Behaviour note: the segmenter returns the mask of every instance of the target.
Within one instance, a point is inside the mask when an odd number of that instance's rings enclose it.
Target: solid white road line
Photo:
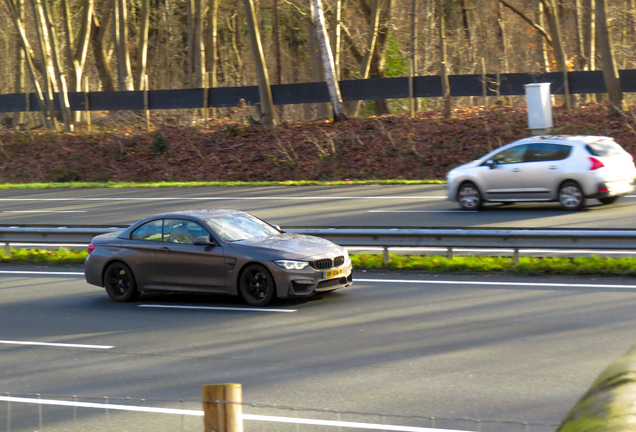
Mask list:
[[[395,425],[355,422],[339,421],[271,416],[242,414],[242,420],[277,422],[281,423],[315,425],[376,430],[415,432],[468,432],[463,430],[440,429]],[[113,410],[179,415],[196,416],[200,417],[204,415],[203,411],[199,410],[193,410],[147,407],[126,405],[93,403],[19,397],[5,396],[0,396],[0,401],[22,403],[88,408],[93,408],[107,410]]]
[[[218,310],[239,311],[262,312],[269,312],[288,313],[295,312],[298,310],[290,309],[274,309],[254,308],[232,307],[225,307],[203,306],[190,306],[168,305],[152,305],[145,304],[141,305],[138,305],[138,307],[147,308],[154,308],[177,309],[183,309],[206,310]]]
[[[194,201],[217,200],[327,200],[380,199],[446,199],[446,196],[250,196],[246,197],[107,197],[49,198],[0,198],[0,202],[43,201],[50,201],[54,202],[59,201],[172,201]]]
[[[548,253],[557,255],[558,254],[600,254],[635,255],[636,252],[632,251],[604,250],[574,250],[567,249],[563,250],[535,249],[520,249],[519,251],[521,255],[528,254],[539,254]],[[435,247],[426,248],[414,247],[395,247],[388,250],[397,252],[404,251],[429,252],[446,252],[449,248]],[[451,249],[456,253],[460,252],[503,253],[513,253],[514,249],[482,249],[460,248],[453,248]],[[375,247],[345,247],[349,251],[381,251],[385,248]]]
[[[62,272],[56,271],[58,272],[36,271],[9,271],[1,270],[0,274],[13,274],[36,275],[51,275],[76,276],[80,276],[78,275],[84,276],[84,272]]]
[[[78,344],[56,343],[37,342],[29,341],[12,341],[0,340],[0,344],[18,345],[37,346],[59,347],[74,348],[97,349],[109,349],[114,348],[114,346],[92,345]]]
[[[458,210],[368,210],[368,213],[455,213],[459,214],[468,213],[478,213],[478,211],[472,211],[462,210],[456,209]]]
[[[14,211],[6,210],[1,212],[3,213],[84,213],[88,212],[84,210],[82,211],[58,211],[38,210],[19,210]]]
[[[498,282],[486,281],[482,282],[474,281],[452,281],[442,280],[438,281],[428,280],[408,280],[386,279],[359,279],[357,278],[353,281],[360,282],[385,283],[429,284],[463,285],[509,286],[551,287],[582,288],[624,289],[633,290],[631,289],[636,289],[636,285],[601,284],[585,284],[549,283],[527,282]]]

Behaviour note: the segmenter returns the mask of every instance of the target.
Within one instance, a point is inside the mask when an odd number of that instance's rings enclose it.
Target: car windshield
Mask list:
[[[252,215],[240,213],[238,214],[222,215],[205,219],[208,226],[222,239],[229,242],[266,237],[279,234],[278,230]]]
[[[599,141],[588,144],[586,148],[590,154],[600,157],[607,157],[615,155],[624,152],[623,148],[615,142],[610,140],[603,141]]]

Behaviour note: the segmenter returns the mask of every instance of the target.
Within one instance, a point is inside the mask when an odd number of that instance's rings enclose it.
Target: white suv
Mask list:
[[[635,187],[636,170],[633,157],[611,138],[595,136],[560,136],[556,135],[527,138],[506,145],[474,161],[451,170],[447,175],[448,197],[450,201],[458,202],[463,209],[478,210],[484,202],[558,201],[566,210],[579,210],[584,206],[586,198],[595,198],[604,204],[611,204],[619,197],[633,191]]]

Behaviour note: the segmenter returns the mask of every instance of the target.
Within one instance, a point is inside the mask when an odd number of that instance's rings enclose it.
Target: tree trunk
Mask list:
[[[378,34],[379,24],[382,5],[382,0],[373,0],[372,12],[370,14],[371,19],[367,20],[370,24],[367,36],[367,42],[366,51],[361,64],[361,79],[368,79],[371,66],[375,51]],[[357,101],[354,116],[358,116],[362,101]]]
[[[325,76],[324,69],[322,66],[321,52],[318,40],[317,32],[317,28],[313,21],[311,15],[307,20],[309,27],[308,31],[309,37],[308,46],[310,58],[311,78],[313,82],[321,82],[325,81]],[[320,119],[329,118],[329,110],[328,103],[317,103],[317,111],[316,118]],[[308,110],[306,113],[306,118],[311,118]],[[306,109],[310,109],[308,105]]]
[[[507,47],[508,45],[507,40],[507,36],[505,22],[503,12],[500,2],[497,2],[497,14],[498,34],[499,44],[500,46],[499,71],[504,73],[508,73],[509,71],[508,52]]]
[[[218,8],[221,0],[209,0],[208,9],[208,23],[206,39],[206,68],[209,73],[208,87],[213,88],[217,87],[218,42]],[[211,112],[212,117],[216,117],[216,109],[213,108]]]
[[[149,23],[150,7],[149,0],[141,0],[142,7],[140,19],[140,26],[138,40],[137,63],[135,79],[135,87],[137,90],[141,90],[145,89],[145,78],[147,67],[147,62]]]
[[[569,78],[566,53],[561,33],[561,29],[558,12],[558,6],[556,0],[542,0],[546,16],[552,37],[552,44],[559,71],[563,72],[565,106],[567,110],[571,110],[571,104],[569,86]]]
[[[607,14],[607,5],[605,0],[595,0],[596,21],[597,33],[597,41],[603,64],[603,74],[607,92],[609,97],[610,107],[610,112],[614,113],[624,111],[627,107],[624,100],[617,66],[615,60],[614,52],[611,41],[611,35],[608,27]]]
[[[450,87],[448,75],[447,62],[446,43],[445,20],[442,0],[437,0],[438,27],[440,46],[440,55],[441,77],[444,108],[444,118],[450,118],[451,114],[451,108]]]
[[[546,39],[541,33],[537,33],[536,40],[537,38],[537,54],[539,69],[542,72],[550,72],[550,65],[548,57]],[[543,4],[539,0],[537,10],[535,13],[535,20],[537,24],[543,28],[544,26],[544,15]]]
[[[322,59],[322,64],[334,114],[334,121],[338,122],[346,120],[342,104],[342,98],[340,93],[339,84],[336,76],[334,63],[326,27],[324,15],[322,8],[321,0],[312,0],[313,5],[312,12],[312,17],[316,27],[316,32]]]
[[[257,78],[259,90],[261,113],[262,120],[265,125],[272,126],[276,124],[274,116],[274,108],[273,101],[269,79],[263,52],[257,20],[252,0],[243,0],[244,7],[249,35],[255,64]]]
[[[36,31],[39,43],[43,74],[44,87],[46,99],[46,105],[48,112],[48,116],[50,120],[50,125],[53,129],[57,129],[57,122],[54,104],[53,94],[58,90],[55,82],[54,69],[51,58],[50,51],[50,46],[48,32],[42,9],[41,3],[37,0],[31,0]]]
[[[336,77],[337,81],[341,79],[341,66],[340,62],[341,42],[341,26],[342,14],[342,0],[335,0],[336,4],[335,6],[336,10],[335,16],[334,35],[333,51],[334,55],[334,61]]]
[[[25,92],[25,74],[26,52],[20,39],[17,39],[14,46],[15,52],[15,58],[16,66],[14,76],[14,92],[19,94]],[[24,0],[16,0],[15,4],[15,12],[19,18],[20,22],[24,22],[25,16]],[[24,114],[21,112],[17,112],[13,115],[12,124],[18,130],[24,122]]]
[[[282,69],[281,60],[280,37],[280,33],[278,7],[278,0],[273,0],[273,12],[272,35],[274,47],[275,67],[275,84],[282,84]]]
[[[100,27],[100,23],[96,15],[93,15],[92,20],[92,24],[90,36],[95,62],[95,66],[98,72],[102,86],[103,91],[114,91],[115,89],[113,74],[110,65],[109,57],[104,45],[104,41],[107,30],[109,26],[111,17],[113,12],[113,0],[109,0],[106,12],[104,15],[106,17],[104,23]]]
[[[203,88],[203,81],[205,73],[205,47],[203,41],[203,24],[202,20],[203,12],[203,0],[194,0],[194,17],[193,21],[194,29],[193,37],[194,81],[194,88]]]
[[[379,28],[371,65],[370,77],[377,78],[385,78],[386,54],[386,44],[389,32],[389,24],[391,19],[394,0],[383,0],[383,7],[381,10]],[[388,103],[386,99],[376,99],[374,102],[376,115],[380,115],[389,114],[390,112]]]
[[[115,24],[116,34],[116,45],[118,65],[118,91],[130,91],[134,89],[133,85],[130,58],[128,50],[128,41],[127,0],[116,0],[115,14],[116,18]]]
[[[573,0],[573,16],[575,25],[576,43],[576,64],[577,70],[586,70],[587,60],[585,57],[583,44],[583,30],[582,21],[583,17],[581,0]]]
[[[56,31],[53,22],[55,21],[49,12],[47,2],[48,1],[44,0],[42,2],[42,9],[48,32],[50,38],[49,38],[51,57],[53,63],[55,76],[59,86],[58,95],[64,123],[64,132],[73,132],[74,127],[73,116],[70,107],[66,82],[63,72],[61,57],[59,52]],[[41,0],[35,0],[39,2]]]
[[[410,54],[412,72],[415,77],[418,73],[418,58],[417,54],[418,48],[418,5],[420,0],[411,0],[411,33]],[[419,101],[417,98],[413,98],[413,111],[419,111]]]

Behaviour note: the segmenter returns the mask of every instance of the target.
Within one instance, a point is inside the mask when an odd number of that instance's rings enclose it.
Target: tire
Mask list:
[[[274,280],[271,274],[263,265],[257,264],[250,264],[243,270],[239,279],[239,291],[244,300],[249,304],[255,306],[264,306],[272,302],[276,294],[276,288]]]
[[[599,198],[599,200],[603,205],[607,205],[612,204],[619,198],[618,196],[615,196],[611,197]]]
[[[563,209],[571,211],[576,211],[581,210],[584,206],[585,202],[585,198],[582,190],[578,183],[571,181],[566,181],[560,186],[558,194],[558,198],[561,205]]]
[[[478,210],[482,208],[483,200],[479,191],[479,190],[475,184],[471,182],[466,182],[461,185],[458,190],[457,195],[457,199],[461,208],[464,210]]]
[[[112,300],[116,302],[130,302],[135,300],[139,297],[139,293],[133,273],[127,265],[121,262],[114,262],[107,267],[104,273],[104,285],[107,293]]]

